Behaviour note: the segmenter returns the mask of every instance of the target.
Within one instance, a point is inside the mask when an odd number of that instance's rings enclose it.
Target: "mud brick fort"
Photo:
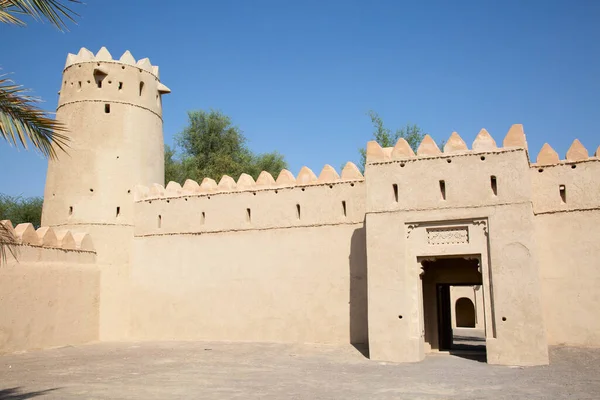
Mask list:
[[[501,142],[482,129],[470,147],[454,132],[441,150],[427,135],[415,154],[402,138],[392,149],[368,142],[365,176],[350,162],[339,173],[327,164],[318,175],[304,166],[297,176],[284,169],[276,178],[263,171],[255,182],[250,175],[164,184],[164,148],[162,126],[162,96],[171,92],[159,79],[159,70],[146,58],[136,61],[128,51],[117,60],[104,47],[95,55],[86,49],[68,55],[60,87],[57,118],[69,127],[72,148],[48,165],[41,228],[2,221],[15,234],[14,252],[0,269],[0,351],[5,352],[102,341],[160,341],[189,340],[368,344],[370,359],[398,362],[420,362],[427,353],[448,350],[452,328],[465,325],[482,329],[489,364],[532,365],[548,364],[548,345],[600,347],[600,149],[593,155],[576,139],[563,159],[546,143],[532,164],[522,125],[513,125]]]

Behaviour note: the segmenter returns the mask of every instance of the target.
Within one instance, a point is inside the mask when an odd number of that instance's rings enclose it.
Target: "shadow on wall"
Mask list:
[[[365,357],[369,358],[368,343],[368,318],[367,275],[366,236],[366,230],[364,226],[353,232],[351,239],[351,246],[349,260],[350,286],[349,295],[350,297],[349,301],[350,343]]]
[[[22,391],[20,387],[11,388],[5,389],[0,390],[0,400],[23,400],[45,395],[52,391],[57,390],[57,388],[38,391],[30,392],[26,392]]]

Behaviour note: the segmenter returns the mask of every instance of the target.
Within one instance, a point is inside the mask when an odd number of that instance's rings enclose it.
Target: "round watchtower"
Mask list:
[[[60,153],[57,160],[50,160],[48,165],[42,221],[45,226],[62,226],[91,233],[103,243],[106,251],[113,252],[112,243],[132,235],[133,217],[133,189],[136,184],[147,185],[164,182],[164,144],[163,140],[161,96],[171,91],[159,81],[158,67],[152,65],[147,58],[136,61],[128,50],[117,60],[113,59],[107,49],[103,47],[96,55],[83,47],[77,55],[69,54],[64,68],[56,118],[67,126],[70,143],[66,153]],[[103,249],[97,248],[100,257]],[[117,228],[128,228],[125,232]]]

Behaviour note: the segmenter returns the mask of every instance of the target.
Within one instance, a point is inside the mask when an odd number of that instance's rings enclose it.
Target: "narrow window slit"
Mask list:
[[[342,201],[343,214],[345,218],[347,216],[347,212],[346,201]]]
[[[201,215],[200,223],[203,225],[205,222],[205,212],[202,212]]]
[[[247,222],[251,222],[251,210],[252,209],[248,208],[246,210],[246,220]]]
[[[158,215],[158,228],[161,228],[162,226],[162,216],[160,215]]]
[[[69,209],[69,215],[72,215],[73,213],[73,206],[70,206]]]
[[[561,199],[563,203],[566,203],[566,186],[564,185],[559,185],[559,190]]]
[[[301,208],[299,204],[296,204],[296,209],[297,219],[300,220],[301,218]]]
[[[397,184],[393,184],[394,201],[397,202],[398,202],[398,186]]]
[[[445,182],[444,180],[440,180],[439,183],[442,200],[446,200],[446,189]]]
[[[105,113],[110,113],[110,104],[105,104],[104,111],[105,109]]]
[[[120,208],[118,205],[116,208],[116,217],[119,217],[120,215]]]
[[[139,87],[139,96],[142,96],[143,91],[144,87],[144,82],[140,82]]]
[[[118,85],[118,90],[122,90],[123,86],[123,82],[119,82]]]
[[[497,180],[496,176],[493,176],[493,174],[490,178],[490,182],[492,191],[495,197],[496,195],[497,197]]]

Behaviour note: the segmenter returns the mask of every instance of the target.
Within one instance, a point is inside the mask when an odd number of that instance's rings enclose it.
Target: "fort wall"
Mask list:
[[[155,188],[153,197],[136,201],[136,233],[131,276],[132,286],[132,338],[145,340],[184,339],[339,343],[365,343],[367,339],[365,238],[363,225],[365,191],[364,180],[351,163],[344,169],[341,179],[329,165],[317,177],[305,167],[296,178],[284,170],[277,181],[262,174],[255,184],[244,175],[236,182],[228,177],[221,179],[221,186],[205,181],[203,185],[187,182],[183,189],[171,183],[160,197],[162,188]]]
[[[73,235],[68,231],[55,231],[51,228],[40,228],[36,231],[31,224],[20,224],[14,230],[8,221],[0,221],[14,233],[15,241],[8,245],[5,263],[0,268],[0,316],[0,352],[36,349],[48,347],[80,344],[97,340],[99,328],[100,272],[95,263],[96,257],[91,240],[87,235]]]
[[[566,159],[560,161],[558,155],[547,143],[530,170],[532,178],[536,231],[536,236],[539,244],[544,314],[547,324],[549,344],[600,347],[600,319],[597,314],[600,309],[600,298],[596,289],[600,283],[600,270],[598,266],[598,255],[600,251],[600,242],[598,236],[600,220],[600,160],[597,154],[591,157],[581,143],[575,141],[567,153]]]

